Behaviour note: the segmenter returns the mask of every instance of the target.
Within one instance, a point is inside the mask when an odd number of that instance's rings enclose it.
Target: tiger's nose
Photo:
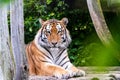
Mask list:
[[[57,43],[58,42],[51,42],[53,43],[51,44],[55,46]]]

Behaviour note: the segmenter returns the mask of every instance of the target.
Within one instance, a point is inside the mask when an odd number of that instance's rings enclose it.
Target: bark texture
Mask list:
[[[11,80],[13,77],[13,72],[14,66],[12,56],[10,49],[12,49],[10,47],[10,43],[9,32],[7,18],[7,6],[3,6],[5,7],[1,7],[0,10],[0,72],[1,70],[0,75],[0,79],[3,80]]]
[[[12,2],[10,6],[10,10],[11,14],[10,12],[11,27],[11,41],[13,54],[15,62],[15,72],[14,79],[17,80],[23,80],[24,74],[24,68],[26,64],[25,54],[24,41],[24,20],[23,15],[24,17],[23,12],[23,0],[14,0],[13,4]]]

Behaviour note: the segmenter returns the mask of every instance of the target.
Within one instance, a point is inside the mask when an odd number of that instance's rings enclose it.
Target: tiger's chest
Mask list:
[[[50,52],[52,57],[52,61],[55,63],[58,58],[60,54],[60,49],[58,48],[50,48]]]
[[[54,58],[56,58],[56,57],[59,53],[60,49],[58,48],[50,48],[50,52],[51,52]]]
[[[62,57],[64,57],[66,53],[65,54],[66,50],[64,49],[54,48],[50,48],[49,50],[50,52],[49,53],[51,58],[51,62],[54,64],[59,64],[60,61]]]

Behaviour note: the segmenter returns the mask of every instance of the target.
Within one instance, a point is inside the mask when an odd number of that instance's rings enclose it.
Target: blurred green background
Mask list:
[[[40,27],[40,25],[38,19],[38,18],[42,18],[43,20],[52,19],[50,18],[63,19],[61,18],[66,17],[70,20],[69,21],[67,28],[69,29],[72,39],[72,42],[69,47],[69,51],[68,49],[70,59],[73,64],[77,66],[119,66],[120,64],[120,63],[117,58],[114,55],[110,54],[115,52],[112,52],[103,45],[99,39],[96,33],[90,16],[87,8],[86,1],[87,0],[24,0],[24,17],[25,23],[24,21],[25,27],[25,43],[27,43],[33,40],[36,33]],[[120,44],[120,21],[119,6],[117,6],[119,2],[114,2],[114,4],[112,0],[105,1],[107,0],[101,0],[101,4],[104,12],[105,19],[110,30],[114,38],[118,45]]]

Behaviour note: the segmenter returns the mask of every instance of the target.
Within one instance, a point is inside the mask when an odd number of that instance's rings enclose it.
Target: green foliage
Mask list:
[[[72,42],[69,47],[69,51],[68,49],[70,59],[73,64],[77,66],[86,66],[101,65],[105,65],[108,63],[103,61],[106,61],[106,55],[105,57],[104,55],[105,53],[109,53],[101,43],[95,31],[88,11],[82,11],[79,9],[77,9],[71,10],[67,4],[64,0],[24,0],[24,7],[25,29],[25,43],[27,43],[33,40],[36,33],[40,27],[39,18],[42,18],[43,20],[52,19],[50,18],[63,19],[61,18],[66,17],[69,19],[69,22],[67,27],[69,30],[72,38]],[[114,64],[107,64],[110,65],[117,65],[120,63],[115,60],[112,60],[117,62]],[[107,59],[111,59],[109,58],[107,58]]]
[[[95,78],[90,79],[92,80],[99,80],[99,78],[95,77]]]
[[[0,0],[0,7],[4,6],[4,5],[9,3],[11,1],[9,0]]]

